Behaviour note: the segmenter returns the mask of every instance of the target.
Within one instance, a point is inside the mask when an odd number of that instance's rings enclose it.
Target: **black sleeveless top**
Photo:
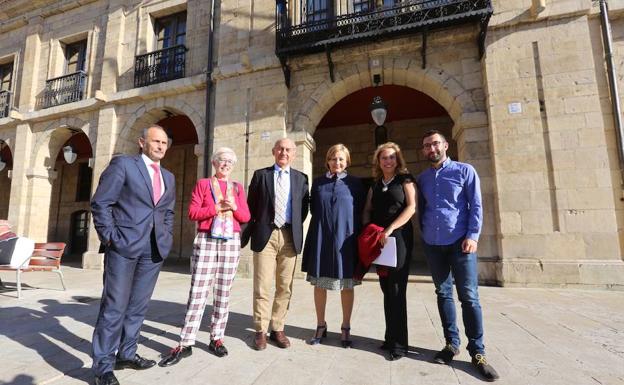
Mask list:
[[[407,181],[415,182],[414,177],[410,174],[397,174],[391,182],[387,185],[385,189],[381,179],[377,181],[372,188],[372,209],[371,222],[384,228],[388,227],[401,213],[405,208],[407,204],[403,184]],[[402,227],[407,226],[411,227],[411,222],[409,221]]]

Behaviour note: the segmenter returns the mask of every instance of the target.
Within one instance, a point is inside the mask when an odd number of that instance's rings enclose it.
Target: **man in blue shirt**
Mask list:
[[[472,362],[484,379],[490,381],[496,380],[499,376],[492,366],[486,362],[483,339],[482,313],[478,293],[478,284],[477,247],[482,224],[482,210],[479,178],[475,170],[471,165],[451,160],[446,154],[448,143],[443,134],[436,130],[431,130],[423,136],[423,153],[432,166],[420,174],[417,179],[419,216],[425,253],[436,289],[438,307],[444,331],[446,346],[434,356],[434,362],[448,365],[459,352],[460,339],[456,321],[456,315],[453,294],[453,279],[455,284],[462,307],[462,313],[468,344],[467,348],[472,358]]]

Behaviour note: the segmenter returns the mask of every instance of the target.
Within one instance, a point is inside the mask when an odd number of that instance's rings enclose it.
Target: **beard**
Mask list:
[[[428,159],[430,162],[431,163],[438,163],[443,157],[441,153],[431,153],[430,155],[429,153]]]

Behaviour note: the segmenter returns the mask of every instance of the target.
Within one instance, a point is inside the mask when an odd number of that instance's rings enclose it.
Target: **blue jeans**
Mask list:
[[[478,278],[477,253],[463,253],[461,246],[463,238],[456,242],[450,245],[437,246],[423,243],[425,256],[426,256],[436,290],[438,307],[446,342],[457,348],[460,346],[459,332],[456,323],[456,310],[453,297],[453,277],[455,282],[459,299],[461,303],[463,321],[468,342],[467,349],[472,357],[476,354],[485,354],[483,339],[483,320],[478,291]]]

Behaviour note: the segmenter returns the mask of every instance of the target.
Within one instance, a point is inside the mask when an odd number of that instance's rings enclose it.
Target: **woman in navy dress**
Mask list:
[[[343,347],[348,348],[352,345],[350,338],[350,322],[354,299],[354,287],[362,282],[352,279],[357,260],[357,236],[361,228],[361,217],[365,196],[365,190],[359,178],[347,174],[346,169],[350,164],[350,155],[348,150],[343,144],[336,144],[327,151],[326,161],[327,173],[313,181],[311,195],[311,206],[312,218],[307,235],[303,253],[302,270],[307,273],[307,279],[314,287],[314,297],[317,320],[316,334],[307,342],[313,345],[319,344],[327,334],[327,324],[325,318],[327,290],[340,290],[343,314],[341,329],[341,342]]]

